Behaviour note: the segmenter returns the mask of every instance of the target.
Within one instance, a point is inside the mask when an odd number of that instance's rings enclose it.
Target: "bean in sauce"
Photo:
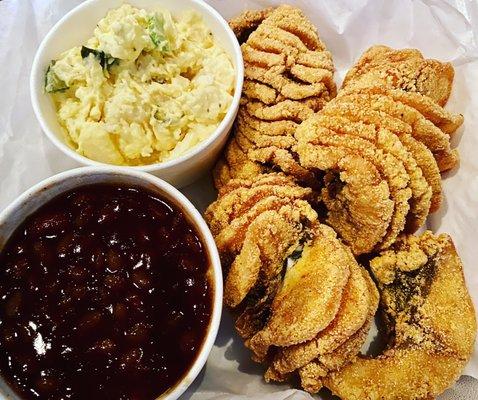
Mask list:
[[[13,389],[24,399],[111,399],[152,400],[179,381],[193,363],[200,349],[210,321],[213,290],[208,279],[208,257],[198,234],[179,208],[152,191],[131,186],[98,184],[83,187],[58,196],[29,216],[13,234],[0,253],[0,372]]]

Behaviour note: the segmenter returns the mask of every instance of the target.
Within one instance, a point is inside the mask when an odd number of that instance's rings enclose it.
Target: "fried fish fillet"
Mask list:
[[[410,206],[408,201],[411,197],[412,192],[408,185],[410,180],[408,175],[402,162],[392,154],[383,151],[367,140],[351,135],[337,133],[314,123],[316,119],[311,119],[303,125],[309,134],[308,143],[312,145],[321,147],[338,152],[345,150],[343,154],[358,154],[368,161],[374,164],[389,188],[390,194],[390,198],[394,204],[394,208],[389,225],[384,236],[379,243],[374,246],[377,248],[387,248],[395,241],[399,233],[403,231]],[[300,140],[304,140],[304,135],[302,135]]]
[[[365,342],[377,309],[379,302],[379,294],[375,285],[368,274],[366,276],[369,286],[369,291],[371,300],[369,304],[368,315],[363,325],[341,345],[333,351],[320,355],[314,360],[302,367],[299,371],[301,386],[307,391],[311,393],[317,393],[324,385],[324,378],[332,372],[338,370],[347,364],[355,360]]]
[[[349,103],[355,106],[382,112],[399,119],[411,127],[411,135],[417,140],[427,146],[434,155],[441,173],[453,168],[458,164],[458,157],[456,151],[450,149],[450,137],[428,120],[414,108],[395,100],[391,97],[377,94],[355,94],[341,95],[339,99],[335,99],[341,103]]]
[[[272,303],[271,315],[264,328],[253,336],[247,344],[254,353],[257,360],[263,360],[266,356],[270,346],[287,346],[313,339],[319,332],[327,327],[335,317],[338,311],[342,294],[350,275],[350,264],[356,263],[344,245],[337,239],[334,231],[326,225],[317,225],[310,242],[304,244],[303,251],[297,262],[287,270],[282,284]]]
[[[231,137],[226,145],[222,156],[216,164],[213,170],[213,178],[215,187],[220,188],[226,184],[230,179],[246,179],[255,177],[266,171],[266,167],[249,159],[246,153],[238,144],[235,137]]]
[[[350,121],[346,118],[339,116],[332,117],[324,114],[318,114],[313,117],[316,121],[317,125],[333,131],[340,135],[352,135],[369,141],[386,153],[392,154],[396,158],[401,161],[409,177],[409,186],[411,190],[411,196],[409,200],[409,205],[410,211],[406,217],[405,230],[411,233],[415,232],[424,222],[430,211],[431,205],[432,190],[412,154],[400,139],[400,138],[387,130],[382,128],[378,129],[375,125],[367,124],[361,121],[357,122]]]
[[[382,354],[374,358],[361,356],[354,362],[324,378],[325,385],[343,400],[409,399],[414,400],[435,398],[458,379],[473,350],[476,333],[476,322],[474,309],[463,276],[462,264],[448,235],[435,236],[429,231],[419,237],[408,236],[396,243],[392,249],[384,252],[371,261],[370,265],[381,291],[381,305],[386,318],[387,329],[391,336],[391,343]]]
[[[436,211],[439,207],[442,201],[441,178],[439,169],[431,151],[422,143],[413,138],[411,127],[400,120],[385,113],[361,107],[346,103],[344,104],[334,102],[327,105],[320,113],[332,117],[341,117],[346,118],[352,122],[361,122],[375,126],[376,129],[385,129],[397,135],[402,143],[412,155],[426,180],[432,190],[430,212]]]
[[[356,83],[340,90],[341,95],[346,95],[351,93],[372,94],[379,94],[389,96],[395,100],[412,107],[424,116],[428,120],[445,133],[451,135],[462,125],[464,120],[463,115],[451,113],[439,105],[430,98],[415,92],[409,92],[399,89],[391,89],[373,82],[361,81],[360,84]]]
[[[301,165],[307,168],[316,168],[327,172],[325,179],[325,186],[322,192],[322,197],[327,209],[327,221],[351,248],[354,254],[361,254],[371,252],[382,240],[387,233],[395,210],[395,203],[391,196],[389,185],[374,163],[365,158],[360,153],[350,151],[345,148],[318,145],[314,142],[317,138],[314,118],[300,125],[296,132],[298,143],[297,149]]]
[[[404,49],[396,50],[384,45],[374,45],[365,51],[353,66],[348,71],[344,80],[343,86],[346,86],[348,82],[356,80],[375,67],[385,64],[391,65],[401,63],[412,60],[423,60],[423,56],[419,50],[415,49]]]
[[[223,228],[231,227],[235,219],[242,217],[254,207],[257,207],[259,200],[266,199],[272,197],[281,198],[285,198],[287,202],[297,199],[311,200],[313,191],[309,188],[301,187],[294,182],[292,178],[281,173],[271,173],[257,176],[255,179],[237,179],[229,181],[227,185],[223,186],[219,191],[218,199],[209,206],[205,213],[205,218],[213,234],[217,236]]]
[[[258,174],[275,170],[281,170],[301,181],[312,184],[312,174],[298,164],[295,152],[295,140],[293,135],[297,124],[319,110],[332,98],[336,95],[336,86],[333,80],[334,69],[331,56],[319,38],[315,28],[300,10],[290,6],[284,5],[271,10],[247,12],[230,22],[232,28],[240,38],[246,40],[241,45],[245,69],[245,77],[239,113],[233,132],[233,138],[227,146],[225,156],[219,160],[214,170],[216,188],[219,188],[232,178],[252,178]]]
[[[240,43],[244,43],[247,39],[251,32],[255,30],[259,26],[262,21],[270,15],[273,10],[272,6],[271,8],[268,8],[260,10],[247,10],[235,17],[229,20],[229,25]]]
[[[328,331],[319,341],[326,340],[320,346],[321,350],[312,352],[312,348],[308,344],[304,348],[305,352],[297,351],[299,346],[289,346],[295,350],[289,355],[286,362],[276,363],[271,364],[265,374],[266,381],[281,381],[292,380],[296,373],[298,373],[302,387],[306,390],[312,393],[318,392],[323,387],[323,378],[329,373],[337,370],[355,359],[365,341],[378,305],[379,299],[377,288],[367,272],[361,267],[359,271],[365,279],[366,286],[362,288],[367,297],[367,308],[361,307],[363,318],[361,318],[362,322],[358,325],[357,320],[351,324],[355,327],[351,330],[347,329],[348,335],[345,340],[342,333],[338,333],[337,328],[325,329]],[[287,371],[295,366],[298,362],[302,365],[295,372],[280,372],[284,366]],[[329,341],[326,337],[332,335],[334,330],[340,337],[339,342],[335,339]],[[328,341],[334,346],[322,346]],[[338,314],[346,309],[340,309]],[[325,350],[327,347],[331,350],[328,352]],[[351,301],[350,297],[346,301]],[[358,315],[355,311],[353,315]],[[310,356],[315,357],[310,360]]]
[[[274,357],[272,364],[273,369],[281,374],[292,372],[312,361],[321,355],[333,352],[359,330],[365,323],[370,313],[372,298],[369,288],[369,283],[365,274],[369,274],[356,263],[351,262],[350,277],[344,290],[339,309],[335,318],[328,326],[321,331],[311,340],[291,346],[280,348]]]
[[[394,50],[385,46],[373,46],[363,54],[354,67],[349,70],[343,82],[343,88],[361,81],[380,83],[383,86],[394,89],[402,89],[408,92],[415,92],[429,97],[441,106],[445,105],[450,95],[454,76],[454,69],[450,63],[442,63],[436,60],[424,59],[418,50],[412,49]]]
[[[237,329],[245,340],[261,329],[266,321],[271,302],[280,284],[285,260],[296,249],[305,238],[317,219],[317,214],[311,207],[308,201],[312,196],[312,190],[298,186],[290,177],[280,173],[259,175],[256,180],[230,180],[219,192],[219,199],[206,209],[205,218],[209,225],[214,236],[223,264],[225,279],[224,303],[232,308],[238,308]]]
[[[240,251],[232,263],[225,281],[224,296],[224,303],[230,307],[235,307],[240,304],[256,283],[260,279],[266,282],[272,280],[280,274],[283,268],[284,260],[299,246],[302,230],[301,216],[298,212],[295,216],[292,208],[296,209],[296,203],[292,206],[286,205],[277,210],[269,210],[262,213],[254,219],[248,228]],[[307,202],[302,207],[307,208]]]
[[[298,124],[291,120],[280,120],[267,122],[250,115],[245,111],[240,111],[237,119],[236,141],[243,148],[248,149],[247,155],[249,159],[260,163],[260,165],[273,165],[277,167],[282,171],[298,179],[303,182],[313,185],[313,177],[311,172],[300,166],[294,158],[293,153],[296,143],[293,134]]]

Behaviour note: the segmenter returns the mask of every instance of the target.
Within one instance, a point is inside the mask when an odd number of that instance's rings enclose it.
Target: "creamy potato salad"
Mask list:
[[[235,72],[230,58],[223,48],[218,44],[198,13],[191,11],[174,18],[166,9],[151,12],[125,5],[111,11],[97,25],[93,37],[83,46],[75,47],[61,54],[59,58],[51,62],[45,77],[45,90],[51,94],[55,104],[59,121],[65,132],[67,141],[79,153],[91,159],[109,164],[126,165],[144,165],[168,160],[182,155],[209,136],[217,127],[224,117],[232,101],[235,79]]]

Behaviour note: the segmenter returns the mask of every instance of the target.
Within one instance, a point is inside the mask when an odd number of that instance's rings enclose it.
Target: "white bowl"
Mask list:
[[[57,58],[62,52],[86,42],[92,35],[98,21],[104,17],[110,9],[118,8],[125,3],[147,10],[152,10],[162,7],[171,11],[173,15],[185,10],[193,9],[202,15],[206,24],[214,34],[216,39],[230,55],[236,71],[235,93],[230,108],[225,117],[213,134],[181,157],[161,163],[127,168],[153,173],[177,187],[181,187],[193,182],[212,167],[226,141],[238,110],[242,88],[244,71],[242,55],[239,43],[227,23],[216,10],[201,0],[88,0],[70,11],[51,29],[42,42],[36,54],[32,67],[30,79],[31,100],[35,114],[45,134],[61,151],[81,165],[94,166],[101,166],[106,164],[91,160],[79,154],[65,143],[64,134],[58,122],[53,102],[49,95],[44,92],[44,79],[47,68],[51,60]]]
[[[214,292],[212,315],[205,339],[194,363],[184,377],[172,388],[157,399],[173,400],[178,398],[196,378],[204,365],[214,343],[221,319],[223,284],[221,266],[217,249],[213,238],[204,220],[189,200],[175,188],[166,182],[150,174],[129,168],[113,167],[84,167],[63,172],[46,179],[22,194],[0,214],[0,251],[14,231],[25,219],[29,215],[54,197],[62,193],[84,185],[99,183],[131,184],[155,191],[179,207],[197,230],[207,250],[211,269]],[[4,380],[0,378],[0,398],[19,399],[7,385]]]

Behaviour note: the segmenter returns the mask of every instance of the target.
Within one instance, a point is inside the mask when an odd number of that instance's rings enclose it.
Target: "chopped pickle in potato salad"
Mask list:
[[[212,134],[223,119],[231,104],[235,81],[235,71],[229,55],[216,41],[213,35],[197,12],[188,11],[174,18],[167,10],[148,11],[125,4],[119,8],[112,10],[98,23],[93,36],[84,46],[78,46],[66,51],[50,63],[45,78],[45,90],[50,93],[55,104],[60,125],[64,128],[66,140],[77,152],[93,160],[115,165],[145,165],[169,160],[182,155]]]

